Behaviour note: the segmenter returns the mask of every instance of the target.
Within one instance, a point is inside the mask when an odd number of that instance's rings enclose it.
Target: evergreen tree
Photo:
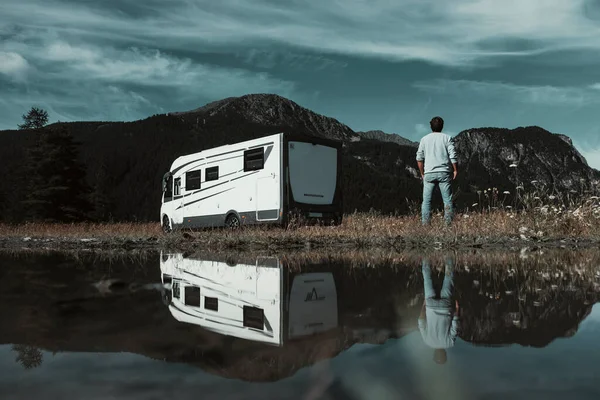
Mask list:
[[[24,123],[18,125],[19,129],[38,129],[44,127],[48,122],[48,114],[45,110],[36,107],[32,107],[27,113],[22,115]]]
[[[36,144],[29,150],[28,159],[28,185],[24,202],[27,213],[27,219],[50,222],[73,222],[85,219],[92,208],[89,200],[90,190],[85,181],[85,167],[78,160],[78,152],[72,136],[65,128],[61,128],[37,133]]]
[[[106,164],[102,161],[95,175],[95,181],[94,190],[92,194],[91,199],[94,208],[93,217],[96,221],[107,221],[112,218],[111,211],[114,204],[110,195],[109,196],[110,188],[110,176],[108,172]]]

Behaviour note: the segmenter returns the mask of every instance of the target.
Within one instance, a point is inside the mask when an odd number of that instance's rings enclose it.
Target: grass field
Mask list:
[[[583,242],[596,242],[600,240],[600,203],[595,195],[577,204],[548,204],[534,205],[515,212],[509,207],[480,207],[473,211],[457,214],[452,225],[448,227],[444,226],[442,213],[433,213],[431,226],[422,226],[418,212],[403,216],[387,216],[374,213],[358,213],[346,215],[341,226],[292,226],[287,228],[259,226],[241,228],[237,230],[221,229],[211,229],[196,231],[179,231],[169,234],[162,233],[159,223],[116,223],[102,224],[90,223],[68,224],[30,223],[18,225],[0,225],[0,237],[4,242],[23,241],[37,242],[42,241],[114,244],[119,245],[123,243],[157,246],[189,247],[207,249],[252,248],[276,249],[290,247],[317,247],[346,246],[357,248],[439,247],[473,245],[494,245],[512,242],[554,243],[564,240]]]

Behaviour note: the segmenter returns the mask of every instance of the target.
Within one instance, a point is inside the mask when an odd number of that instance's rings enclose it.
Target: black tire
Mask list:
[[[171,291],[163,288],[161,291],[161,298],[164,305],[169,306],[171,303]]]
[[[170,221],[167,215],[164,215],[163,217],[163,221],[162,228],[164,233],[170,233],[172,232],[172,228],[170,222]]]
[[[225,262],[228,266],[233,267],[237,266],[237,260],[232,257],[227,257]]]
[[[226,219],[225,222],[225,226],[231,229],[238,229],[241,225],[239,217],[235,214],[229,214]]]

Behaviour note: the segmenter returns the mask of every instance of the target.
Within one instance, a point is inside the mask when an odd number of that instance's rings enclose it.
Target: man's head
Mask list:
[[[438,116],[435,116],[430,122],[430,126],[433,132],[441,132],[443,128],[444,122],[442,118]]]
[[[445,349],[435,349],[434,352],[434,358],[433,356],[434,361],[438,364],[445,364],[447,360],[447,356],[446,351]]]

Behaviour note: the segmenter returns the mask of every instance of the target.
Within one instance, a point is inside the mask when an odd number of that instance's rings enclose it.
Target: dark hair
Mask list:
[[[433,132],[441,132],[443,128],[444,124],[444,122],[442,118],[438,116],[435,116],[430,122],[430,126]]]

